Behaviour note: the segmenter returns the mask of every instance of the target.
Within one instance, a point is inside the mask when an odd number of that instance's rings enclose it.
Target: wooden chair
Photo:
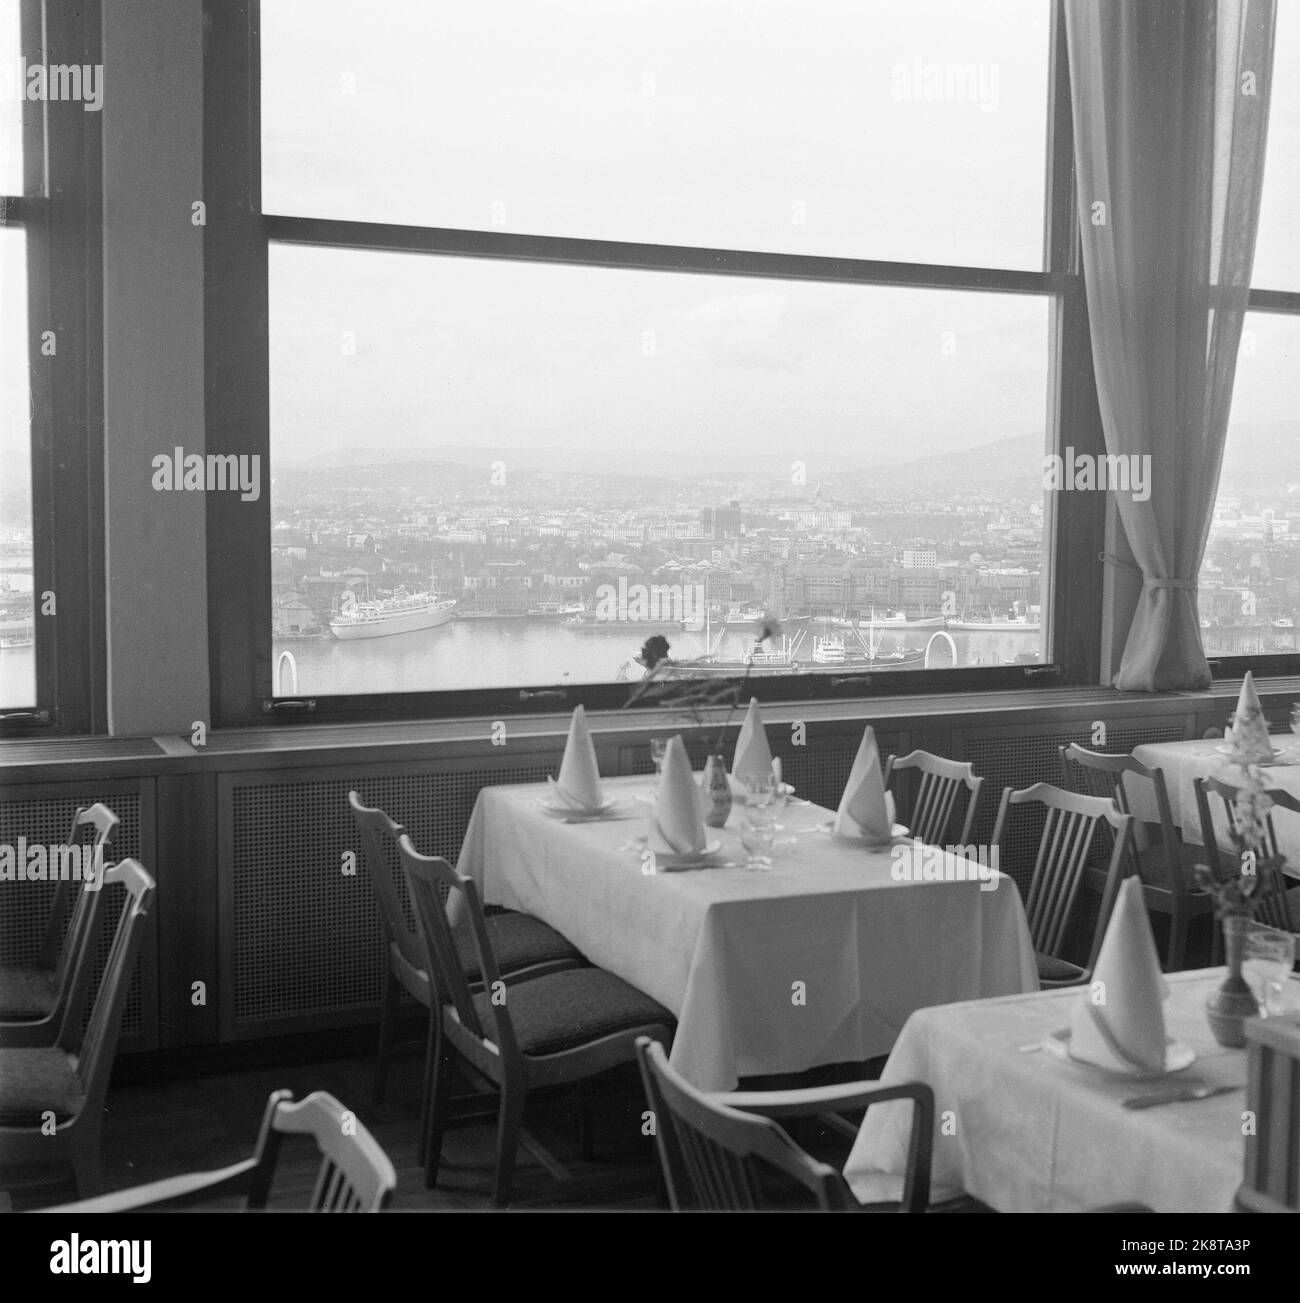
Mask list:
[[[168,1178],[84,1201],[41,1210],[50,1213],[106,1213],[191,1207],[235,1195],[243,1196],[244,1211],[266,1209],[285,1135],[310,1135],[314,1140],[322,1161],[305,1212],[380,1212],[388,1203],[397,1183],[396,1172],[384,1151],[364,1125],[332,1095],[318,1090],[296,1104],[291,1090],[278,1090],[269,1097],[253,1156],[226,1168]]]
[[[1064,788],[1112,800],[1123,813],[1132,814],[1127,783],[1140,782],[1150,786],[1157,815],[1155,823],[1135,820],[1133,830],[1133,852],[1147,910],[1169,916],[1169,932],[1166,971],[1182,969],[1191,918],[1213,914],[1213,899],[1195,883],[1194,870],[1199,858],[1197,848],[1184,842],[1174,821],[1163,770],[1147,766],[1130,755],[1102,754],[1073,744],[1058,748]],[[1085,883],[1099,894],[1105,891],[1106,869],[1093,863],[1084,868]],[[1109,830],[1103,829],[1103,840],[1109,843]]]
[[[1271,808],[1263,817],[1264,838],[1255,867],[1260,880],[1252,900],[1254,917],[1261,923],[1286,931],[1295,932],[1300,888],[1290,888],[1282,867],[1286,858],[1280,853]],[[1243,789],[1214,777],[1197,777],[1193,782],[1206,860],[1215,878],[1224,879],[1240,871],[1234,862],[1236,853],[1220,847],[1212,815],[1211,796],[1217,796],[1223,805],[1228,829],[1234,831],[1239,827],[1236,803]],[[1273,807],[1300,814],[1300,800],[1282,789],[1266,789]]]
[[[971,764],[954,761],[922,750],[914,750],[903,757],[887,757],[884,779],[885,787],[890,790],[894,775],[900,770],[916,769],[920,774],[919,781],[915,784],[906,820],[910,835],[927,844],[942,846],[950,844],[952,827],[957,819],[959,793],[967,792],[965,814],[955,844],[965,846],[969,841],[984,780],[976,775]]]
[[[48,1046],[56,1042],[64,1012],[76,989],[83,991],[90,978],[102,891],[85,889],[81,881],[58,882],[38,954],[34,964],[0,964],[0,1046]],[[105,850],[119,824],[118,817],[102,802],[76,810],[65,845],[82,849],[85,830],[94,830],[89,849],[98,873],[105,867]]]
[[[539,976],[503,978],[475,882],[439,858],[420,855],[404,833],[399,842],[402,863],[425,941],[426,964],[442,1016],[442,1036],[435,1064],[427,1146],[426,1185],[436,1185],[448,1104],[448,1087],[453,1058],[467,1073],[499,1091],[498,1126],[492,1205],[504,1208],[511,1196],[517,1148],[521,1142],[559,1179],[569,1179],[568,1171],[521,1126],[526,1099],[533,1088],[579,1082],[634,1059],[637,1036],[669,1042],[676,1022],[667,1009],[609,972],[595,967],[572,968]],[[484,988],[476,994],[472,989],[443,896],[457,898],[468,923]]]
[[[1300,1212],[1300,1017],[1294,1015],[1248,1020],[1245,1025],[1248,1067],[1246,1105],[1255,1125],[1246,1134],[1243,1182],[1234,1197],[1237,1210],[1251,1212]]]
[[[38,1047],[0,1048],[0,1168],[60,1159],[70,1163],[78,1196],[97,1194],[102,1186],[100,1146],[105,1100],[120,1031],[122,1012],[155,894],[154,880],[135,859],[125,859],[104,871],[101,893],[122,886],[125,896],[84,1036],[81,1032],[81,1009],[72,1004],[66,1009],[55,1045]]]
[[[662,1045],[643,1037],[635,1045],[654,1125],[658,1152],[672,1210],[747,1211],[771,1207],[768,1176],[774,1171],[806,1189],[820,1210],[862,1209],[839,1171],[805,1153],[773,1119],[818,1116],[830,1110],[856,1109],[891,1100],[910,1099],[913,1105],[907,1169],[900,1211],[924,1213],[929,1201],[935,1101],[930,1086],[918,1082],[891,1087],[859,1083],[776,1092],[740,1092],[709,1095],[694,1088],[670,1066]]]
[[[347,796],[362,843],[363,857],[379,908],[386,945],[386,964],[374,1093],[376,1103],[385,1098],[402,989],[429,1011],[420,1143],[425,1143],[433,1069],[441,1033],[441,1019],[432,1015],[434,1001],[425,963],[424,943],[417,928],[409,920],[398,893],[395,874],[401,874],[398,841],[405,830],[380,809],[364,806],[354,790]],[[486,919],[502,972],[508,975],[537,975],[586,964],[585,958],[562,934],[527,913],[501,913]],[[481,975],[467,928],[458,930],[457,943],[467,976],[473,990],[482,990]],[[421,1147],[416,1160],[423,1165],[426,1156]]]
[[[1023,790],[1004,789],[993,837],[994,845],[1002,846],[1012,805],[1037,804],[1047,813],[1031,878],[1025,909],[1037,961],[1040,986],[1048,989],[1088,982],[1122,880],[1131,870],[1132,815],[1121,812],[1112,800],[1069,792],[1041,782]],[[1085,968],[1061,958],[1085,869],[1097,843],[1101,827],[1108,827],[1113,836],[1099,914]]]

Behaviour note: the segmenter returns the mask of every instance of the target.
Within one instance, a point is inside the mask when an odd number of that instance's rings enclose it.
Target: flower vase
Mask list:
[[[1222,920],[1228,974],[1222,985],[1211,992],[1206,1001],[1206,1012],[1211,1031],[1217,1042],[1226,1047],[1241,1048],[1245,1046],[1244,1022],[1259,1015],[1258,1003],[1241,973],[1245,943],[1251,921],[1249,916],[1236,914]]]
[[[714,754],[708,757],[701,782],[704,800],[704,822],[708,827],[722,828],[726,823],[732,809],[732,796],[725,761],[721,755]]]

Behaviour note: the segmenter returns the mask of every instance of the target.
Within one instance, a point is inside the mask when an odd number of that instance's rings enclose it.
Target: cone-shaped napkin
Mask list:
[[[667,747],[655,803],[650,816],[647,844],[651,850],[659,854],[678,856],[700,855],[704,850],[706,842],[699,792],[683,742],[679,736],[671,739]]]
[[[1082,994],[1071,1019],[1070,1055],[1114,1071],[1145,1074],[1163,1072],[1166,1062],[1166,1035],[1162,1004],[1166,991],[1138,877],[1129,877],[1123,882],[1097,960],[1091,984]]]
[[[867,725],[834,821],[833,830],[837,835],[862,839],[881,844],[890,841],[894,819],[893,798],[884,791],[882,770],[873,728]]]
[[[751,698],[745,719],[736,743],[732,766],[732,775],[743,782],[752,777],[763,778],[772,774],[772,756],[760,714],[757,698]]]
[[[1253,762],[1273,760],[1273,746],[1268,734],[1268,727],[1251,672],[1247,670],[1241,689],[1234,719],[1230,744],[1239,753]]]
[[[574,709],[558,781],[551,780],[551,793],[557,802],[581,811],[594,811],[602,805],[603,798],[595,751],[582,704]]]

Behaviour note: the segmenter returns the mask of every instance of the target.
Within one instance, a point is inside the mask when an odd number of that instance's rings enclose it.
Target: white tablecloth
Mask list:
[[[646,778],[606,781],[624,820],[569,824],[541,809],[542,786],[485,787],[478,796],[458,865],[482,886],[485,902],[532,913],[564,933],[592,962],[615,973],[672,1010],[679,1022],[670,1060],[700,1089],[733,1090],[741,1076],[802,1071],[819,1064],[859,1060],[887,1053],[911,1012],[926,1005],[1037,989],[1036,970],[1021,901],[1012,881],[999,874],[997,890],[981,890],[975,881],[899,882],[892,879],[890,853],[843,846],[814,829],[832,814],[814,805],[790,805],[782,821],[797,844],[780,852],[770,873],[727,868],[645,874],[633,840],[644,833],[647,807],[634,798],[651,790]],[[743,860],[733,814],[727,828],[711,831],[727,860]]]
[[[1225,745],[1222,739],[1142,744],[1134,749],[1133,757],[1149,767],[1160,767],[1164,773],[1174,820],[1179,826],[1185,843],[1204,844],[1192,784],[1195,777],[1218,777],[1233,784],[1240,783],[1241,771],[1230,766],[1218,748]],[[1292,867],[1300,866],[1300,816],[1282,809],[1274,814],[1274,825],[1282,852]],[[1300,763],[1279,763],[1262,768],[1264,783],[1300,797]],[[1153,802],[1142,799],[1150,785],[1139,782],[1129,789],[1134,795],[1133,812],[1141,820],[1155,820],[1157,816]],[[1300,761],[1300,740],[1289,733],[1272,737],[1274,748],[1283,752],[1285,758]],[[1210,805],[1220,845],[1231,846],[1225,823],[1222,802],[1212,795]]]
[[[1246,1054],[1215,1043],[1203,1011],[1207,994],[1224,979],[1224,969],[1167,974],[1171,994],[1166,1006],[1166,1033],[1194,1049],[1198,1059],[1185,1071],[1152,1083],[1110,1076],[1090,1066],[1020,1049],[1069,1024],[1072,1005],[1084,996],[1074,989],[921,1010],[909,1020],[881,1076],[882,1085],[917,1080],[929,1083],[937,1095],[933,1176],[935,1200],[963,1190],[1000,1211],[1081,1211],[1111,1202],[1138,1200],[1161,1212],[1228,1212],[1243,1173]],[[885,1104],[869,1109],[844,1172],[856,1195],[865,1201],[899,1197],[910,1105]],[[1241,1084],[1244,1089],[1200,1101],[1133,1110],[1120,1106],[1123,1099],[1185,1083]],[[1290,999],[1300,1000],[1300,985]]]

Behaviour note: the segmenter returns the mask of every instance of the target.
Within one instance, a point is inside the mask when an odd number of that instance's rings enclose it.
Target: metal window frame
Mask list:
[[[106,728],[103,555],[101,132],[99,112],[55,111],[44,101],[30,105],[23,115],[24,195],[0,199],[6,225],[20,225],[27,236],[28,354],[31,378],[31,483],[35,625],[36,702],[0,709],[0,736],[70,735],[102,732]],[[21,45],[29,63],[46,61],[101,63],[100,3],[96,0],[73,6],[41,0],[20,0]],[[42,353],[42,333],[55,331],[55,356]],[[54,615],[42,615],[42,593],[54,594]]]

